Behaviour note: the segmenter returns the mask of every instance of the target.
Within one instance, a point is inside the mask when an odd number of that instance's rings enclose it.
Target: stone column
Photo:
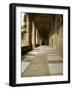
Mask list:
[[[32,20],[30,14],[29,17],[29,45],[32,49]]]
[[[35,28],[35,24],[33,20],[32,23],[32,45],[34,49],[36,42],[36,33],[34,32],[36,32]]]
[[[34,35],[34,42],[36,48],[36,28],[35,26]]]
[[[36,27],[36,44],[38,44],[38,31]]]

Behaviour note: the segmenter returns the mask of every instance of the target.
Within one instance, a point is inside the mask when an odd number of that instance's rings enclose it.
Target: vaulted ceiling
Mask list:
[[[35,13],[31,13],[29,14],[33,21],[34,21],[36,28],[37,28],[39,33],[42,38],[48,38],[48,35],[52,27],[52,23],[54,23],[55,15],[51,14],[43,14]]]
[[[35,21],[36,27],[37,27],[39,32],[41,36],[47,38],[52,26],[53,20],[53,15],[43,14],[37,14],[35,17]]]

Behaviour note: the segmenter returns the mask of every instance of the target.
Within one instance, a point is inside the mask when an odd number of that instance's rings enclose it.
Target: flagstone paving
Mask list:
[[[22,66],[21,70],[22,68],[21,72],[22,74],[21,75],[22,77],[26,77],[41,76],[46,76],[59,75],[63,75],[63,58],[57,54],[56,50],[55,49],[48,46],[42,46],[35,48],[31,51],[26,54],[27,55],[21,56],[23,57],[21,63],[21,68]]]

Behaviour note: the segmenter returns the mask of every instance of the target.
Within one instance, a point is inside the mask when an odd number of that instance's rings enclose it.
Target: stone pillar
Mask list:
[[[37,46],[40,45],[40,38],[39,33],[37,27],[36,30],[36,44]]]
[[[34,48],[36,44],[36,33],[34,21],[32,21],[32,47]]]
[[[32,20],[30,14],[29,17],[29,45],[32,49]]]
[[[35,26],[34,35],[34,42],[36,48],[36,28]]]
[[[36,27],[36,44],[38,44],[38,29]]]

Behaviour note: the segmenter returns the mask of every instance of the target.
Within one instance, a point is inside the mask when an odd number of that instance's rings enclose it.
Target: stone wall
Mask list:
[[[55,48],[58,54],[63,57],[63,24],[60,22],[63,22],[58,20],[58,19],[63,17],[60,16],[55,16],[55,25],[53,22],[52,29],[49,34],[49,45],[54,48]],[[61,20],[62,20],[62,19],[61,18]]]
[[[23,26],[23,31],[20,33],[22,33],[21,37],[22,35],[22,40],[21,41],[22,45],[21,43],[22,47],[27,46],[29,46],[29,22],[27,14],[26,16],[26,20],[27,21],[23,20],[23,24],[22,28]]]

